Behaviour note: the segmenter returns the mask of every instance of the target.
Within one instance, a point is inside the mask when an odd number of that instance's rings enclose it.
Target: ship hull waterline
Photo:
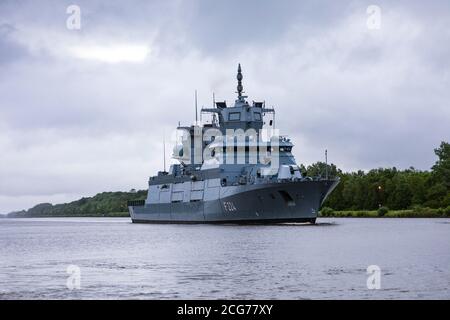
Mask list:
[[[146,204],[142,206],[128,206],[132,223],[146,223],[211,224],[265,224],[288,223],[315,223],[320,206],[338,183],[338,180],[293,181],[276,183],[221,187],[217,199],[191,202],[177,202]]]

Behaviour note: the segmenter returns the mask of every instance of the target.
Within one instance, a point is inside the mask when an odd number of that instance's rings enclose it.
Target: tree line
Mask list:
[[[430,171],[421,171],[411,167],[402,171],[396,168],[379,168],[365,172],[360,170],[356,172],[343,172],[334,165],[328,165],[328,177],[340,177],[340,183],[324,203],[324,207],[329,207],[335,210],[375,210],[382,206],[395,210],[409,209],[415,206],[421,206],[433,208],[446,208],[450,206],[450,144],[446,142],[441,142],[440,146],[434,150],[437,160]],[[321,161],[307,167],[301,166],[303,174],[309,176],[325,176],[327,165]]]
[[[8,214],[9,217],[34,217],[57,216],[111,216],[120,215],[127,212],[127,201],[132,200],[144,200],[147,194],[146,190],[135,191],[134,189],[129,192],[106,192],[100,193],[92,197],[84,197],[78,200],[68,203],[54,205],[50,203],[41,203],[29,209],[15,212]]]

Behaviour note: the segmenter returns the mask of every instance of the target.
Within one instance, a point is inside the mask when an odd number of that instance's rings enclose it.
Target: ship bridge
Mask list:
[[[226,101],[214,102],[214,108],[202,108],[200,112],[212,114],[212,122],[201,125],[197,122],[190,127],[177,126],[183,132],[178,136],[181,141],[175,146],[172,158],[179,161],[183,166],[190,165],[196,170],[217,167],[224,164],[231,165],[238,164],[234,169],[241,170],[242,166],[253,164],[256,157],[261,164],[266,165],[274,148],[271,141],[262,141],[265,137],[261,130],[265,124],[264,117],[269,113],[274,114],[268,125],[273,127],[275,109],[265,107],[265,102],[254,101],[250,104],[247,100],[247,96],[243,94],[242,77],[242,70],[239,63],[237,75],[237,98],[232,106],[228,107]],[[296,164],[291,152],[293,146],[291,142],[280,136],[275,146],[279,149],[281,164]],[[272,131],[265,134],[273,134]]]

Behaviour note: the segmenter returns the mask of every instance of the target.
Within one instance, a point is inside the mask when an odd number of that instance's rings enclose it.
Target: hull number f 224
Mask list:
[[[237,210],[237,209],[233,202],[229,201],[224,201],[223,203],[223,207],[226,212],[236,212]]]

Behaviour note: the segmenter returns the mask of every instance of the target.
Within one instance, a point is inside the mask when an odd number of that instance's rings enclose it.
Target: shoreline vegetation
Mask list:
[[[444,141],[433,151],[438,159],[429,171],[421,171],[411,167],[405,170],[399,170],[395,167],[373,169],[369,171],[343,172],[333,164],[318,162],[307,167],[300,165],[302,176],[340,178],[340,183],[327,199],[319,213],[319,217],[346,217],[427,218],[450,217],[450,144]],[[127,206],[127,201],[136,200],[145,200],[147,196],[147,190],[132,190],[128,192],[104,192],[91,197],[85,197],[69,203],[61,204],[41,203],[27,210],[18,211],[9,213],[7,217],[129,217]]]
[[[436,209],[424,207],[420,207],[412,209],[400,210],[390,210],[381,214],[379,210],[335,211],[327,207],[319,211],[318,218],[450,218],[450,208],[442,209],[443,208]],[[69,217],[78,218],[82,217],[97,218],[103,217],[114,218],[126,218],[130,217],[128,212],[111,212],[113,213],[99,214],[82,214],[60,215],[55,214],[53,215],[8,215],[7,218],[60,218]]]
[[[100,193],[92,197],[84,197],[78,200],[69,203],[61,204],[41,203],[27,210],[17,211],[10,213],[6,216],[15,218],[38,217],[128,217],[129,215],[127,211],[127,202],[133,200],[144,200],[147,196],[147,190],[131,190],[128,192],[106,192]]]
[[[386,207],[382,207],[377,210],[361,210],[353,211],[349,210],[341,211],[335,211],[328,207],[322,208],[319,213],[319,217],[347,218],[345,217],[354,218],[450,218],[450,207],[445,209],[441,208],[436,209],[425,207],[417,206],[411,209],[399,210],[390,210]]]

